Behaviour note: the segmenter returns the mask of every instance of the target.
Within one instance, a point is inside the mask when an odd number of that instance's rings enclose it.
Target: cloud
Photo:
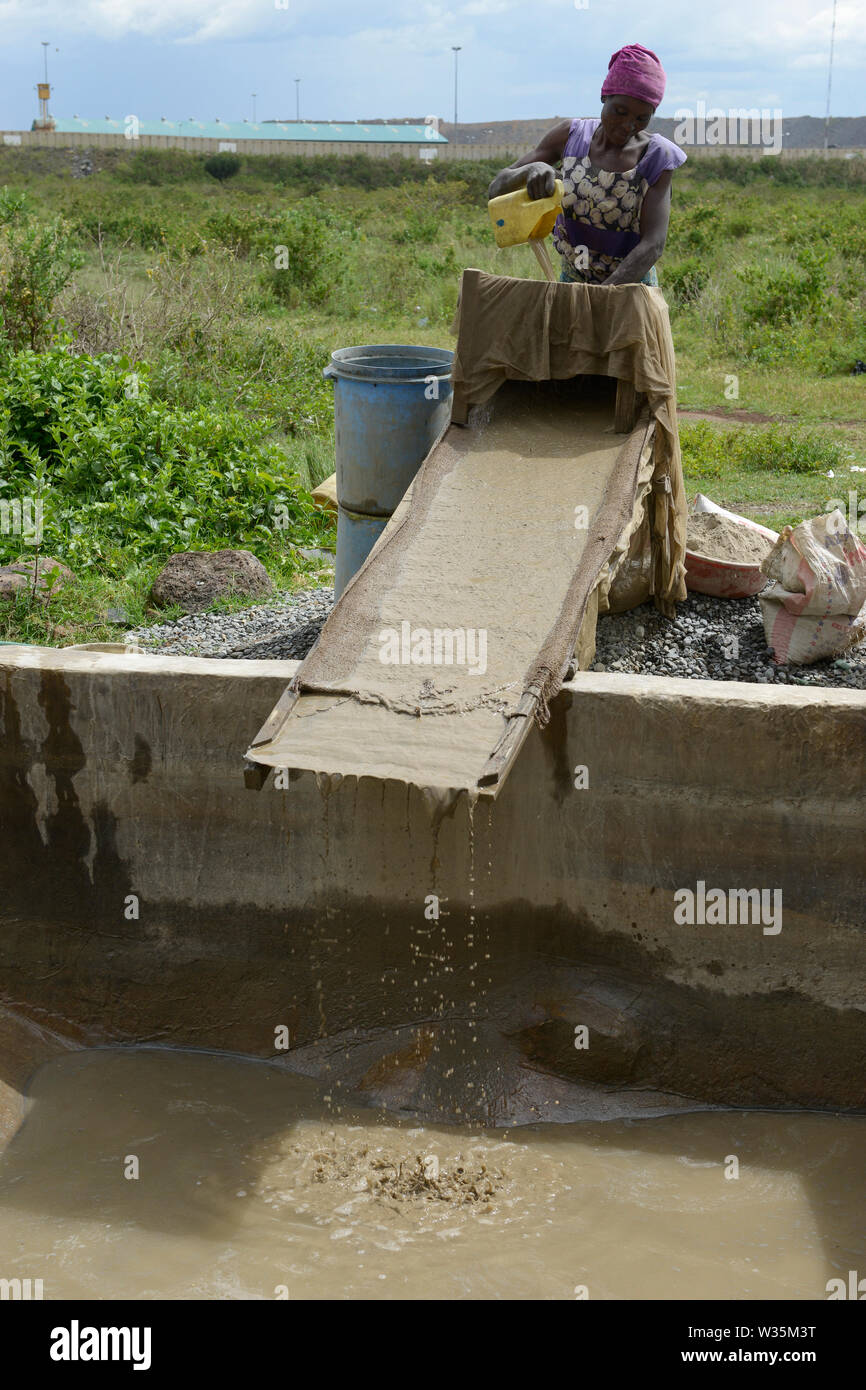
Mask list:
[[[139,36],[186,42],[205,42],[271,37],[282,29],[295,28],[308,14],[323,7],[306,0],[225,0],[77,0],[70,6],[66,0],[0,0],[0,21],[6,34],[32,30],[37,21],[41,31],[51,31],[55,34],[85,34],[94,39],[116,39],[128,36]]]
[[[551,17],[572,43],[580,33],[593,36],[593,48],[608,52],[624,43],[639,40],[659,52],[665,62],[745,61],[813,58],[818,64],[828,56],[832,6],[826,3],[816,11],[815,0],[729,0],[722,6],[705,7],[699,25],[694,24],[694,0],[669,0],[648,12],[641,0],[620,0],[614,18],[606,5],[590,0],[586,9],[576,10],[572,0],[535,0],[531,8],[514,0],[453,0],[449,6],[406,4],[398,0],[375,0],[372,6],[359,6],[356,0],[219,0],[73,0],[0,0],[0,21],[5,35],[31,32],[86,34],[93,38],[115,39],[135,35],[191,44],[272,38],[279,35],[376,35],[378,40],[415,50],[437,34],[456,42],[471,36],[480,43],[501,45],[504,32],[519,38],[520,52],[533,52],[538,59],[545,45],[552,50],[559,42],[555,28],[548,33],[540,14]],[[837,58],[846,65],[863,60],[866,46],[861,9],[853,3],[841,3],[836,16]],[[585,62],[584,51],[571,49],[574,65]],[[489,32],[476,32],[476,23],[494,20]]]
[[[729,0],[723,5],[705,7],[696,25],[694,0],[663,0],[649,9],[643,0],[588,0],[587,9],[576,9],[572,0],[455,0],[375,0],[363,6],[355,0],[71,0],[0,0],[0,21],[10,68],[29,52],[39,62],[39,41],[48,37],[84,71],[83,48],[100,53],[100,43],[127,47],[125,71],[131,72],[134,53],[140,55],[135,81],[143,100],[165,102],[162,79],[146,46],[160,44],[179,58],[197,49],[207,51],[207,61],[190,64],[191,100],[222,101],[233,70],[251,66],[250,45],[258,45],[255,86],[279,90],[286,59],[300,62],[322,113],[352,100],[369,114],[380,105],[384,114],[450,103],[451,46],[460,44],[461,111],[469,119],[497,119],[580,107],[594,110],[610,53],[625,43],[639,41],[658,52],[669,75],[669,91],[660,113],[671,115],[676,105],[692,105],[702,92],[713,106],[762,104],[762,92],[782,90],[787,110],[823,104],[833,7],[829,0]],[[840,0],[836,28],[834,105],[862,106],[858,73],[866,67],[866,38],[856,0]],[[110,73],[98,80],[109,101]]]

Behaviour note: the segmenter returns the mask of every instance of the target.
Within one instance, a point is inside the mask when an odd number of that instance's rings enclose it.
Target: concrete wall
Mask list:
[[[415,141],[405,143],[395,142],[322,140],[318,141],[235,139],[229,135],[217,138],[174,135],[169,136],[141,135],[134,141],[126,138],[122,133],[26,131],[22,132],[0,132],[0,142],[4,141],[6,134],[15,134],[15,146],[66,149],[76,148],[99,149],[108,148],[125,149],[132,153],[141,148],[175,148],[201,154],[215,153],[227,144],[233,144],[238,154],[251,155],[316,156],[363,154],[378,158],[397,156],[420,159],[419,151],[434,148],[440,153],[448,147]]]
[[[654,1111],[690,1103],[866,1107],[866,916],[862,883],[866,864],[866,694],[581,673],[554,704],[549,726],[531,735],[497,802],[442,806],[403,784],[294,778],[286,788],[245,789],[241,755],[290,678],[296,664],[130,656],[9,646],[0,651],[0,1004],[0,1080],[15,1088],[39,1060],[64,1046],[149,1041],[275,1056],[375,1101],[445,1118],[471,1115],[500,1121]],[[766,933],[762,925],[677,925],[673,893],[701,881],[709,887],[782,889],[782,930]],[[589,1028],[587,1049],[575,1048],[575,1027]],[[575,789],[575,767],[586,767],[589,787]],[[279,1026],[288,1029],[289,1051],[274,1046]]]
[[[234,140],[238,154],[253,155],[317,156],[363,154],[377,158],[396,156],[419,160],[421,151],[435,150],[437,160],[476,161],[486,159],[500,159],[504,162],[525,151],[524,146],[513,143],[450,143],[436,146],[417,142],[404,144],[370,141],[283,141],[269,140]],[[214,153],[225,143],[224,139],[175,135],[160,136],[142,135],[133,143],[121,133],[61,133],[46,131],[24,131],[20,132],[0,132],[0,143],[10,134],[22,148],[37,146],[61,149],[76,148],[125,148],[131,151],[140,148],[179,148],[195,153]],[[688,158],[710,158],[725,155],[756,159],[767,155],[765,147],[742,144],[731,146],[694,145],[687,148]],[[778,154],[781,159],[866,157],[866,148],[840,148],[828,150],[785,148]]]

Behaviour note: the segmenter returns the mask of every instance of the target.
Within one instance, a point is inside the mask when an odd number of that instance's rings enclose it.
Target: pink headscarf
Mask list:
[[[614,95],[624,95],[657,107],[663,98],[666,82],[666,76],[660,61],[655,53],[639,44],[631,44],[622,48],[612,55],[607,76],[602,87],[602,99]]]

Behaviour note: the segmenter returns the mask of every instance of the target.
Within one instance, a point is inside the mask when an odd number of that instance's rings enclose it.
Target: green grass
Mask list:
[[[55,152],[0,150],[0,219],[39,228],[66,218],[71,279],[53,303],[63,344],[113,363],[115,375],[141,374],[146,402],[131,407],[115,394],[92,409],[71,382],[49,406],[59,442],[21,430],[29,402],[24,386],[7,406],[19,422],[6,453],[0,496],[48,485],[64,504],[45,543],[78,574],[77,585],[53,599],[49,611],[17,605],[0,613],[0,637],[37,641],[115,640],[119,632],[99,616],[108,606],[125,607],[136,623],[161,618],[147,609],[146,595],[155,571],[175,548],[243,544],[257,553],[281,588],[314,582],[319,571],[297,557],[297,545],[334,547],[334,524],[309,506],[309,490],[333,470],[333,393],[321,374],[334,347],[397,341],[453,348],[452,323],[462,267],[540,279],[540,269],[527,247],[495,248],[485,210],[488,164],[419,166],[402,160],[247,158],[236,176],[219,184],[197,158],[176,151],[100,152],[98,174],[74,180]],[[833,497],[864,488],[853,466],[866,466],[866,376],[851,374],[856,359],[866,360],[866,178],[857,161],[742,161],[690,159],[676,177],[669,241],[658,271],[671,310],[681,409],[728,414],[729,419],[681,423],[686,488],[777,526],[819,513]],[[161,420],[171,420],[173,434],[144,469],[136,459]],[[279,495],[288,507],[288,526],[277,535],[267,521],[267,505]],[[13,559],[14,539],[0,536],[0,558]],[[47,296],[54,282],[47,266],[42,280]],[[785,423],[768,431],[760,415]]]
[[[704,421],[692,424],[680,422],[684,477],[689,497],[700,491],[722,506],[749,516],[777,530],[826,511],[833,498],[847,498],[848,490],[863,491],[857,474],[850,471],[857,458],[846,432],[778,426],[744,427],[721,426]]]
[[[181,609],[174,606],[155,611],[148,603],[147,596],[157,568],[151,566],[138,570],[132,569],[121,578],[85,573],[76,575],[74,581],[59,589],[47,604],[25,592],[12,602],[0,605],[0,641],[52,646],[99,642],[123,643],[127,630],[170,620],[181,616]],[[287,560],[286,565],[268,564],[269,572],[278,589],[289,592],[312,588],[331,579],[321,565],[313,561]],[[268,595],[260,598],[228,597],[215,602],[207,612],[234,612],[268,603]],[[108,620],[108,608],[125,611],[129,621],[122,624]]]

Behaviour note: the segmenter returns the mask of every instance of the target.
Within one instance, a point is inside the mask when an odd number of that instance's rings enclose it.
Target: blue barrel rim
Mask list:
[[[372,382],[401,381],[422,381],[431,376],[442,378],[450,376],[453,364],[454,354],[453,350],[413,345],[384,344],[380,345],[365,345],[333,350],[329,367],[324,370],[326,376]],[[389,366],[389,359],[393,359],[398,365]]]

